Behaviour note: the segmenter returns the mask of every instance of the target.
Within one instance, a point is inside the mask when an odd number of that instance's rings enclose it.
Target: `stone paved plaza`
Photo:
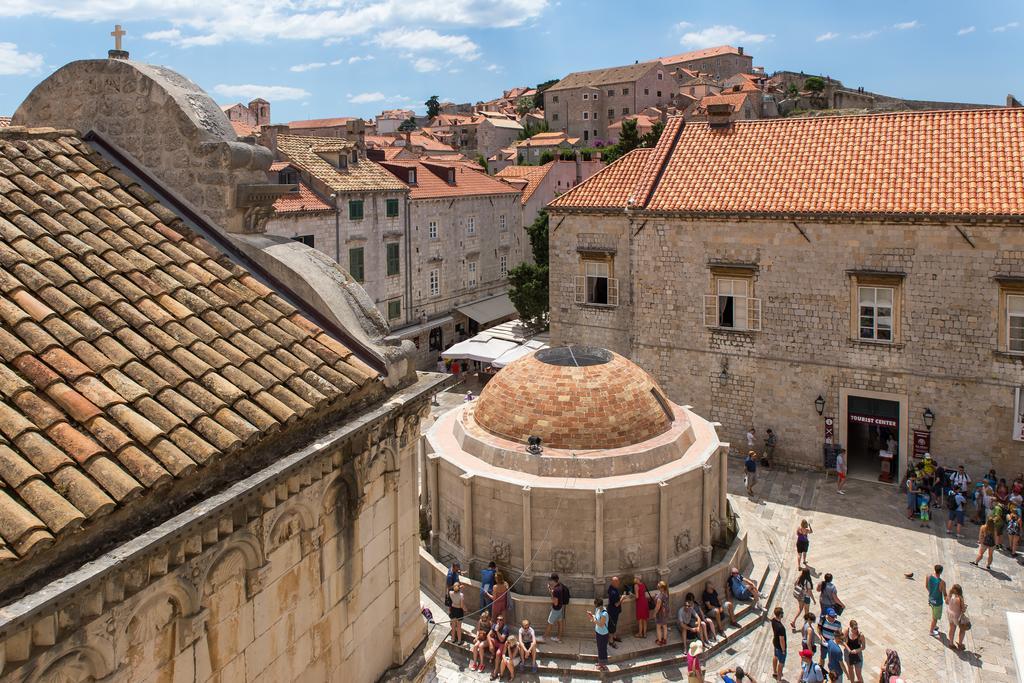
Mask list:
[[[1017,680],[1009,640],[1005,611],[1024,605],[1021,578],[1024,568],[1005,554],[997,554],[991,572],[968,565],[975,555],[977,526],[968,524],[960,541],[944,534],[945,510],[939,510],[930,530],[906,519],[903,509],[904,498],[891,486],[856,480],[848,481],[846,496],[835,494],[835,478],[816,473],[762,470],[755,501],[745,496],[739,459],[730,461],[730,499],[749,529],[751,552],[759,575],[766,562],[782,569],[782,581],[775,604],[784,607],[788,621],[795,607],[790,587],[795,579],[795,529],[800,519],[807,518],[814,528],[809,556],[817,581],[824,572],[832,572],[841,598],[848,606],[842,622],[855,618],[867,638],[864,672],[865,681],[874,682],[886,648],[895,648],[900,654],[907,683],[927,683],[935,681],[1005,683]],[[924,582],[936,562],[944,564],[947,584],[961,583],[974,627],[965,638],[965,651],[958,654],[928,634],[929,611]],[[707,681],[718,681],[717,670],[726,666],[742,664],[761,681],[770,681],[770,629],[766,624],[755,633],[706,662]],[[482,675],[463,670],[444,647],[438,652],[437,677],[443,682],[483,679]],[[799,679],[799,634],[791,634],[785,681],[794,682]],[[631,682],[686,680],[685,672],[673,668],[628,678]],[[592,651],[592,644],[580,643],[581,651]],[[539,680],[530,674],[523,680]]]

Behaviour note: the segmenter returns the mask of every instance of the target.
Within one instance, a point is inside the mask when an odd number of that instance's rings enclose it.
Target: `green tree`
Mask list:
[[[487,172],[488,168],[487,160],[483,154],[477,154],[476,159],[475,159],[478,164],[484,168],[485,172]]]
[[[515,104],[515,108],[518,115],[522,116],[524,115],[534,108],[534,100],[530,97],[520,97]]]
[[[665,127],[665,123],[659,120],[653,124],[652,129],[641,137],[641,147],[652,148],[656,146]]]
[[[437,117],[440,112],[440,106],[439,97],[436,95],[432,95],[425,103],[428,117],[433,118]]]
[[[542,166],[554,160],[556,155],[550,150],[544,150],[540,156],[538,165]]]
[[[618,143],[617,144],[619,157],[640,146],[640,136],[638,131],[636,119],[623,119]]]
[[[809,91],[816,93],[821,93],[825,88],[825,81],[821,78],[816,76],[812,76],[805,79],[804,88]]]
[[[791,83],[787,89],[786,92],[787,97],[793,98],[799,96],[799,89],[795,83]]]
[[[410,117],[399,125],[398,129],[400,132],[413,131],[417,129],[418,127],[414,117]]]
[[[528,122],[526,126],[524,126],[523,130],[518,133],[518,140],[526,140],[541,132],[546,132],[550,129],[546,120],[535,124]]]
[[[510,287],[509,296],[521,319],[529,324],[540,325],[545,323],[550,306],[549,299],[548,230],[548,216],[546,211],[542,210],[535,221],[527,228],[535,263],[521,263],[508,272]]]

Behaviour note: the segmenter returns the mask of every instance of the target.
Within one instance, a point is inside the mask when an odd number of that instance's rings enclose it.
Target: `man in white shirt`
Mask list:
[[[950,482],[953,490],[964,493],[968,490],[971,480],[965,471],[964,465],[960,465],[955,473],[953,473],[950,478]]]
[[[528,660],[532,660],[532,669],[535,674],[538,668],[536,660],[537,652],[537,640],[535,632],[531,626],[529,621],[524,619],[518,633],[518,641],[521,659],[524,668]]]
[[[755,427],[750,427],[746,435],[747,443],[748,447],[748,451],[754,450],[755,431]]]
[[[836,460],[837,486],[837,493],[841,495],[845,495],[844,489],[847,472],[847,466],[845,456],[846,450],[841,448],[837,455]]]

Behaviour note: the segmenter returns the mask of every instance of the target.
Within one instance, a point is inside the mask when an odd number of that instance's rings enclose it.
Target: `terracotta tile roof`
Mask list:
[[[621,129],[624,120],[636,120],[638,131],[642,134],[650,131],[658,120],[657,118],[643,114],[633,114],[625,117],[608,126],[609,130],[615,129],[617,130]]]
[[[260,133],[261,127],[257,125],[251,125],[243,122],[231,120],[230,123],[235,132],[238,137],[246,137],[253,136]]]
[[[652,177],[657,180],[645,208],[659,211],[761,215],[779,214],[946,217],[967,216],[1024,216],[1024,108],[1001,108],[981,110],[907,112],[858,116],[742,121],[720,130],[703,123],[687,123],[673,146],[668,127],[660,140],[672,148],[664,160],[647,151],[642,164],[630,154],[551,203],[554,208],[588,207],[593,208],[624,207],[628,195],[643,196],[642,185]]]
[[[594,87],[622,83],[629,83],[637,80],[654,68],[661,66],[656,60],[631,65],[578,72],[571,73],[549,88],[544,92],[553,92],[582,87]]]
[[[286,429],[304,429],[304,420],[384,392],[373,371],[243,269],[220,257],[214,246],[191,233],[174,213],[69,131],[12,127],[0,132],[0,561],[15,562],[94,524],[105,515],[205,467],[232,457],[235,467],[254,452],[249,447]]]
[[[739,54],[739,49],[728,45],[720,46],[702,49],[660,58],[659,61],[666,65],[672,65],[727,54]]]
[[[311,213],[335,210],[322,199],[305,183],[300,180],[297,184],[299,192],[281,197],[274,202],[275,211],[280,214]]]
[[[349,164],[346,171],[340,171],[318,155],[316,151],[350,150],[354,147],[354,143],[342,139],[310,136],[278,135],[277,142],[279,152],[287,157],[289,161],[302,168],[334,190],[344,191],[405,190],[406,186],[378,164],[362,157],[357,163]]]
[[[292,121],[287,124],[290,129],[312,129],[326,127],[342,127],[351,121],[357,120],[356,117],[339,117],[335,118],[329,118],[302,120]]]
[[[429,135],[422,133],[410,133],[410,140],[411,144],[423,147],[425,151],[432,152],[456,152],[453,147],[444,143]]]
[[[497,172],[494,177],[505,179],[521,179],[526,181],[526,185],[522,190],[521,204],[525,205],[527,203],[548,173],[555,167],[555,162],[552,161],[540,166],[509,166]]]
[[[556,131],[552,132],[538,133],[525,140],[519,141],[514,144],[515,147],[544,147],[557,146],[563,144],[575,145],[579,140],[579,138],[569,138],[565,132]]]
[[[398,178],[408,178],[408,169],[415,169],[417,183],[409,188],[412,200],[443,197],[473,196],[518,193],[518,190],[485,173],[473,170],[460,163],[425,162],[420,160],[395,159],[381,164]],[[447,177],[448,169],[455,170],[455,184],[449,184],[442,176]]]
[[[708,95],[702,98],[695,109],[695,113],[699,113],[705,115],[708,106],[718,104],[727,104],[731,106],[733,111],[737,111],[744,106],[749,97],[758,97],[761,92],[755,89],[755,91],[725,92],[714,95]]]

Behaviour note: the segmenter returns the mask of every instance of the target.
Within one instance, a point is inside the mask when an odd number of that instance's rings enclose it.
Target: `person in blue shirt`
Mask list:
[[[594,598],[594,610],[586,612],[594,625],[596,641],[598,653],[598,664],[597,668],[601,671],[607,671],[609,630],[608,625],[609,616],[607,611],[603,606],[603,598]]]
[[[491,561],[486,569],[482,570],[481,577],[480,599],[479,604],[481,610],[489,609],[492,602],[488,595],[493,592],[495,582],[496,570],[496,563]]]
[[[745,472],[745,485],[749,496],[754,496],[754,492],[753,488],[757,480],[757,466],[756,453],[753,451],[749,451],[744,462]]]
[[[827,649],[827,668],[831,678],[834,683],[842,683],[846,668],[842,644],[845,640],[845,636],[843,632],[839,632],[833,639],[826,642],[825,645]]]
[[[445,599],[444,597],[445,607],[451,607],[451,601],[449,595],[453,585],[461,580],[461,569],[459,561],[453,561],[450,569],[446,576]]]

